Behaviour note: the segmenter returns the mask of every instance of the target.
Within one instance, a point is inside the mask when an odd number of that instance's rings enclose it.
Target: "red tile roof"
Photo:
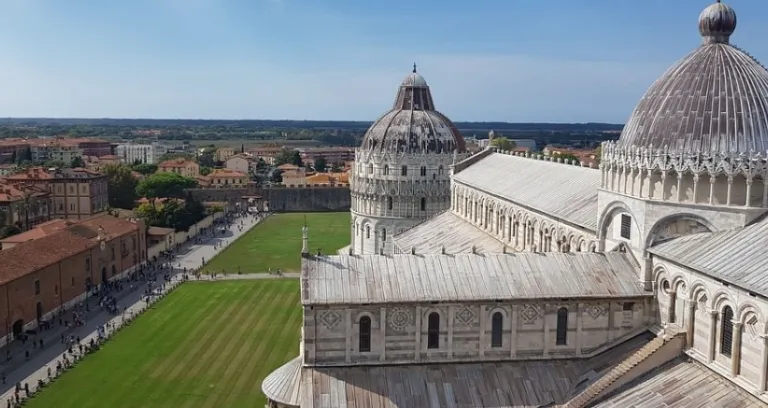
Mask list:
[[[61,261],[99,245],[98,236],[98,228],[103,227],[107,239],[111,239],[138,229],[138,225],[132,222],[119,219],[109,215],[98,215],[74,224],[37,239],[19,244],[11,248],[0,252],[0,284],[4,284]]]

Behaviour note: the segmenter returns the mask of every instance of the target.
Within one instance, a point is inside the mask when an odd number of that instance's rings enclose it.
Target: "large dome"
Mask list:
[[[415,64],[413,70],[401,83],[392,109],[375,122],[366,133],[361,146],[363,150],[375,152],[410,153],[452,153],[457,150],[460,154],[466,151],[465,141],[453,123],[444,115],[436,111],[429,87],[426,81],[416,70]]]
[[[730,44],[730,36],[736,28],[736,14],[732,8],[719,1],[703,10],[699,18],[699,31],[703,38],[703,44],[671,67],[654,83],[638,103],[623,130],[618,145],[622,148],[634,147],[660,149],[668,148],[670,152],[695,154],[700,153],[743,153],[768,151],[768,71],[753,57]]]

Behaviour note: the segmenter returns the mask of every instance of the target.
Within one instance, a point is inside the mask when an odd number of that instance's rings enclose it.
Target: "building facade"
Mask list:
[[[361,146],[355,153],[355,162],[350,179],[352,221],[351,226],[351,250],[361,255],[382,252],[393,253],[392,236],[448,208],[450,204],[450,166],[466,156],[466,148],[463,138],[451,121],[436,110],[429,86],[415,69],[401,82],[392,109],[373,124],[365,135]]]
[[[171,172],[179,174],[186,177],[193,178],[200,176],[200,168],[199,164],[193,161],[180,158],[178,159],[168,160],[163,162],[158,165],[158,172]]]
[[[239,172],[247,175],[254,174],[256,170],[256,163],[252,156],[245,154],[238,154],[232,156],[228,158],[225,162],[226,169]]]
[[[27,185],[22,183],[12,183],[0,180],[0,226],[12,226],[17,228],[22,231],[28,230],[39,224],[49,221],[54,215],[54,203],[52,195],[49,191],[42,186]]]
[[[116,146],[115,156],[119,158],[120,162],[128,164],[140,163],[147,164],[155,164],[159,163],[161,157],[167,153],[167,148],[159,143],[143,144],[123,143]]]
[[[0,342],[6,343],[26,330],[35,328],[40,321],[52,318],[61,307],[69,308],[73,303],[81,301],[88,291],[92,290],[100,284],[133,270],[146,260],[146,246],[144,226],[140,220],[127,221],[108,215],[101,215],[77,222],[50,234],[15,246],[2,252],[0,266],[0,314],[5,322],[0,329]]]

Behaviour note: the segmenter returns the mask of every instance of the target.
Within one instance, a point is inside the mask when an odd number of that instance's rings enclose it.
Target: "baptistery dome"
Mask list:
[[[387,152],[396,153],[451,153],[455,150],[462,154],[466,149],[465,142],[455,125],[444,115],[435,110],[434,102],[427,82],[416,70],[415,64],[413,70],[401,83],[395,101],[391,110],[385,114],[371,126],[365,135],[361,146],[363,150],[379,153]]]
[[[718,1],[708,7],[700,14],[698,27],[703,40],[702,45],[669,68],[650,88],[638,103],[626,125],[617,144],[621,148],[635,147],[640,148],[664,149],[670,152],[695,154],[702,153],[715,153],[730,154],[768,151],[768,71],[755,58],[730,44],[730,37],[736,27],[736,14],[731,7]]]

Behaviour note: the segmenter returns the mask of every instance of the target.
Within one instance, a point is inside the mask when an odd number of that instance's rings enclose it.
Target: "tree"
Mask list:
[[[102,171],[108,176],[108,197],[109,205],[114,208],[131,209],[135,206],[137,181],[131,172],[131,168],[123,164],[110,164],[103,167]]]
[[[271,174],[270,179],[271,183],[281,183],[282,181],[282,170],[278,169],[274,169]]]
[[[264,160],[263,158],[259,158],[256,165],[256,171],[260,173],[265,171],[268,169],[268,165],[267,164]]]
[[[202,203],[188,193],[183,200],[177,199],[167,200],[160,205],[144,204],[140,205],[135,211],[138,216],[146,221],[148,225],[167,228],[172,228],[176,230],[187,230],[193,225],[201,220],[207,215],[207,211]]]
[[[326,159],[323,157],[318,157],[314,162],[314,167],[316,171],[321,172],[325,172],[325,171],[327,167]]]
[[[244,153],[245,151],[244,144],[241,144],[241,153]]]
[[[283,148],[278,154],[275,158],[275,166],[279,166],[285,164],[293,164],[300,167],[304,166],[301,157],[300,152],[297,150],[287,148]]]
[[[85,167],[85,164],[81,156],[76,156],[72,158],[70,165],[70,167],[75,168],[80,168]]]
[[[43,166],[47,168],[62,168],[67,167],[67,164],[61,161],[54,160],[43,162]]]
[[[331,167],[330,171],[335,173],[340,172],[342,171],[343,167],[341,163],[336,162],[331,165]]]
[[[157,172],[158,166],[154,164],[139,163],[132,166],[132,170],[146,176],[153,174]]]
[[[148,198],[181,198],[185,196],[185,189],[193,188],[197,186],[197,181],[191,178],[185,177],[177,173],[165,172],[152,174],[137,184],[136,193],[140,196]]]
[[[501,151],[509,151],[514,149],[517,145],[512,141],[505,137],[496,137],[491,141],[491,145]]]
[[[212,171],[212,169],[211,167],[201,166],[199,171],[201,176],[205,176],[209,175]]]
[[[200,153],[197,158],[197,162],[202,166],[209,167],[215,167],[216,165],[215,157],[216,147],[208,147],[204,149]]]

